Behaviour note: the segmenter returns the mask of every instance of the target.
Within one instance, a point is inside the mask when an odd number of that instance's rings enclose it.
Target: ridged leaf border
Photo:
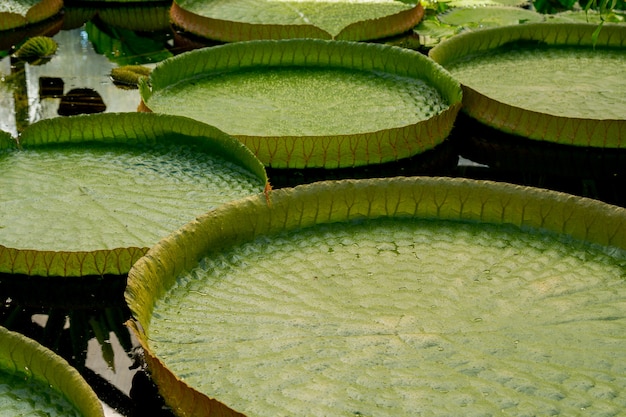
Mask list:
[[[304,168],[321,167],[328,168],[351,167],[388,162],[412,156],[433,148],[448,137],[461,105],[462,95],[460,84],[454,79],[442,67],[418,52],[398,47],[379,44],[309,39],[291,39],[241,42],[197,50],[185,53],[163,61],[153,70],[149,79],[143,79],[139,86],[142,102],[140,109],[150,112],[150,99],[154,92],[188,79],[247,68],[292,66],[351,69],[361,71],[379,71],[423,80],[436,88],[449,105],[448,109],[429,119],[406,126],[365,133],[328,136],[256,136],[234,135],[249,148],[267,166],[278,168]]]
[[[411,29],[418,24],[424,15],[424,9],[419,3],[414,7],[396,14],[372,20],[361,21],[350,24],[334,37],[326,31],[313,25],[301,25],[257,24],[217,19],[204,16],[191,12],[182,7],[174,0],[170,12],[170,18],[173,24],[189,32],[201,37],[224,42],[234,42],[267,39],[281,39],[304,38],[345,40],[359,41],[377,39],[402,33]]]
[[[236,412],[190,387],[169,370],[151,350],[149,342],[149,324],[155,302],[173,285],[180,273],[196,266],[200,258],[261,236],[322,224],[369,218],[418,218],[514,225],[523,229],[543,230],[565,235],[578,240],[626,250],[626,209],[594,200],[558,192],[503,183],[456,178],[420,177],[330,181],[271,191],[269,201],[261,194],[226,204],[193,221],[161,241],[133,266],[130,272],[125,297],[135,319],[127,323],[137,336],[146,353],[145,358],[162,395],[179,416],[242,416]]]
[[[0,151],[14,147],[30,148],[56,144],[80,144],[85,143],[118,144],[152,144],[175,137],[179,144],[187,144],[192,143],[236,163],[245,168],[267,184],[268,180],[264,167],[245,146],[230,136],[214,127],[185,117],[142,113],[102,113],[104,114],[76,116],[69,118],[46,119],[31,125],[24,130],[17,142],[0,134]],[[29,249],[20,249],[3,246],[0,241],[0,273],[21,274],[36,276],[101,276],[109,274],[116,275],[126,274],[134,263],[148,251],[147,247],[130,247],[89,251],[41,251]]]
[[[31,339],[0,326],[0,368],[6,372],[22,375],[26,378],[33,378],[66,397],[84,417],[104,417],[104,412],[101,404],[96,394],[75,368],[71,367],[63,358]]]
[[[64,5],[63,0],[42,0],[30,8],[24,16],[18,13],[0,12],[0,32],[2,31],[9,30],[41,22],[61,12]]]
[[[463,84],[463,110],[472,117],[488,125],[506,132],[533,139],[553,142],[568,145],[607,148],[626,148],[626,117],[622,119],[591,119],[556,116],[529,110],[502,103],[488,97]],[[534,41],[552,45],[577,46],[594,48],[593,35],[597,28],[596,24],[574,23],[527,23],[527,24],[487,29],[460,34],[441,43],[429,51],[429,56],[443,66],[459,58],[497,48],[509,42],[522,41]],[[626,26],[608,24],[603,26],[594,47],[626,48]]]

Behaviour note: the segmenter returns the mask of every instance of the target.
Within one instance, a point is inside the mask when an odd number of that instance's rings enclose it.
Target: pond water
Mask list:
[[[23,333],[54,349],[78,368],[103,401],[108,416],[173,415],[163,405],[143,368],[137,345],[122,323],[130,317],[122,296],[126,277],[105,277],[73,282],[69,279],[37,279],[0,273],[0,324]],[[119,88],[110,79],[110,70],[119,65],[135,63],[151,66],[161,59],[204,44],[194,39],[184,37],[167,26],[158,31],[133,31],[115,26],[93,17],[94,8],[82,12],[88,19],[76,22],[78,10],[72,10],[51,23],[53,38],[59,45],[57,54],[44,65],[30,65],[11,58],[9,33],[0,33],[0,76],[0,129],[17,136],[24,127],[39,120],[83,113],[118,112],[135,112],[140,102],[138,90]],[[531,142],[508,136],[481,126],[461,115],[449,140],[434,150],[406,161],[355,170],[269,170],[270,179],[275,187],[289,186],[325,178],[366,177],[401,175],[431,175],[462,176],[505,181],[560,190],[626,206],[625,156],[623,152],[566,148]],[[72,24],[62,22],[69,16],[73,19]],[[57,291],[59,285],[72,290]]]

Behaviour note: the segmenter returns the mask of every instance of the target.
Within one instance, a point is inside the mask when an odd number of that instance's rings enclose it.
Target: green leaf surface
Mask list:
[[[0,416],[20,416],[24,415],[58,417],[104,417],[103,409],[95,393],[75,369],[59,356],[31,339],[0,326]]]
[[[469,4],[461,7],[460,5],[436,14],[427,16],[414,28],[414,32],[419,35],[421,41],[424,46],[430,48],[447,39],[463,31],[534,22],[540,22],[545,20],[544,16],[536,12],[518,7],[507,7],[491,4]]]
[[[189,119],[163,115],[130,113],[50,119],[32,125],[20,136],[20,149],[7,150],[0,155],[0,181],[3,192],[0,197],[1,225],[0,268],[4,272],[62,276],[123,274],[148,247],[197,216],[225,202],[262,191],[267,180],[263,166],[246,148],[233,138],[214,128]]]
[[[40,22],[49,18],[60,12],[63,6],[63,0],[3,0],[0,4],[0,31],[8,30]]]
[[[58,45],[52,38],[44,36],[36,36],[31,38],[30,38],[15,52],[15,56],[30,62],[37,59],[48,58],[56,53]]]
[[[573,11],[566,11],[547,16],[547,20],[551,22],[576,23],[592,23],[597,25],[603,22],[610,23],[626,23],[626,19],[624,13],[608,13],[602,14],[594,10],[584,11]]]
[[[592,24],[538,23],[489,29],[465,33],[447,40],[430,51],[429,56],[448,69],[463,85],[464,95],[463,109],[472,117],[490,126],[525,137],[571,145],[610,148],[624,147],[626,135],[626,74],[623,70],[623,62],[626,55],[626,27],[619,25],[604,26],[595,40],[597,26]]]
[[[8,132],[1,130],[0,131],[0,150],[4,150],[5,149],[14,147],[16,144],[16,142],[12,135]]]
[[[438,19],[445,24],[468,28],[482,28],[498,26],[513,25],[531,22],[540,22],[544,20],[544,16],[538,13],[533,11],[515,7],[491,7],[456,8],[438,15]]]
[[[618,413],[622,406],[624,352],[621,348],[626,328],[621,300],[626,296],[626,209],[556,192],[484,181],[417,177],[318,183],[270,192],[270,205],[262,195],[227,204],[189,224],[156,245],[130,271],[126,298],[137,322],[130,322],[147,354],[146,358],[162,395],[179,415],[344,415],[489,414],[505,411],[511,414],[575,414],[580,411]]]
[[[365,165],[391,161],[414,155],[436,146],[447,137],[459,107],[461,96],[459,86],[445,71],[418,52],[385,45],[338,41],[307,40],[241,42],[189,52],[160,63],[139,86],[145,107],[156,112],[185,115],[215,126],[240,139],[265,165],[280,168],[324,167],[328,168]]]
[[[446,6],[453,8],[479,8],[487,6],[497,6],[520,7],[529,7],[531,2],[527,0],[453,0],[445,2]]]
[[[175,24],[197,35],[226,42],[261,39],[310,38],[354,40],[375,39],[395,35],[406,31],[416,25],[423,15],[423,10],[419,4],[409,4],[392,0],[307,0],[212,0],[208,1],[188,0],[178,0],[173,3],[171,12],[172,20]]]
[[[97,12],[99,18],[106,24],[119,28],[137,31],[160,31],[167,30],[170,24],[169,17],[170,1],[160,3],[154,3],[148,6],[138,3],[127,5],[123,7],[113,7],[99,8]]]

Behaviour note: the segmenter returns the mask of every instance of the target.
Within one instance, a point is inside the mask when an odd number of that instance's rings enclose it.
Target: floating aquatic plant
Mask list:
[[[51,38],[44,36],[37,36],[29,39],[15,52],[15,56],[28,62],[31,64],[39,64],[44,63],[50,59],[52,55],[56,53],[58,46],[57,42]]]
[[[61,11],[63,7],[63,0],[43,0],[39,1],[27,0],[3,0],[0,3],[0,31],[14,29],[43,21],[55,15]]]
[[[111,70],[111,77],[114,82],[119,85],[124,86],[135,88],[138,86],[139,81],[142,77],[146,77],[150,75],[151,69],[147,67],[140,65],[125,65],[127,66],[116,67]]]
[[[262,39],[309,38],[353,40],[369,40],[395,35],[411,29],[423,16],[422,5],[392,0],[279,0],[211,0],[207,1],[183,0],[175,0],[171,10],[171,19],[174,24],[190,32],[203,37],[228,42]]]
[[[104,412],[96,394],[75,368],[71,367],[64,359],[33,340],[0,326],[0,415],[33,415],[55,417],[104,417]]]
[[[621,349],[626,328],[623,317],[626,209],[557,192],[490,182],[461,179],[415,177],[324,182],[271,192],[271,206],[261,195],[220,206],[161,241],[131,268],[125,297],[137,321],[129,322],[145,351],[149,368],[165,400],[179,416],[376,416],[384,403],[386,416],[431,415],[494,415],[506,404],[509,415],[577,414],[583,404],[592,414],[606,410],[616,416],[623,407],[625,349]],[[580,382],[594,379],[595,391]]]

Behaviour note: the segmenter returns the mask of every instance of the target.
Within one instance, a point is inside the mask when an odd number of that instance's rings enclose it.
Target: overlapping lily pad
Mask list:
[[[13,29],[37,23],[47,19],[59,13],[63,6],[63,0],[3,0],[0,4],[0,31]]]
[[[278,168],[351,167],[393,161],[415,155],[438,145],[448,136],[460,105],[461,93],[459,84],[437,65],[418,52],[379,44],[307,39],[239,42],[185,53],[160,63],[140,86],[144,107],[155,112],[184,115],[215,126],[236,137],[248,146],[265,165]]]
[[[285,415],[486,415],[504,412],[513,415],[577,414],[583,409],[592,414],[615,414],[624,408],[626,385],[624,378],[626,322],[622,302],[626,293],[626,209],[556,192],[497,183],[457,179],[415,177],[356,181],[325,182],[271,192],[269,205],[264,195],[227,204],[191,223],[160,242],[131,269],[126,297],[137,321],[130,322],[146,352],[146,359],[162,395],[178,415],[268,416]]]
[[[592,24],[539,23],[499,28],[460,34],[431,49],[430,56],[450,71],[463,85],[463,108],[470,116],[487,125],[524,137],[570,145],[606,148],[623,148],[626,144],[626,74],[623,70],[623,63],[626,56],[626,27],[621,25],[605,25],[596,39],[597,25]]]
[[[170,13],[174,24],[192,33],[210,39],[228,42],[263,39],[310,38],[353,40],[357,41],[375,39],[395,35],[409,30],[419,22],[423,15],[423,9],[420,5],[391,0],[213,0],[200,2],[193,0],[175,0]]]
[[[418,35],[422,45],[428,48],[435,46],[440,42],[464,31],[481,29],[485,28],[545,21],[545,16],[537,12],[523,8],[486,3],[467,2],[466,4],[454,2],[455,3],[446,3],[452,8],[423,19],[413,30]]]
[[[136,259],[160,239],[197,216],[223,203],[263,191],[267,179],[263,166],[239,141],[210,126],[182,117],[139,113],[117,114],[107,114],[43,120],[28,127],[19,138],[20,147],[4,146],[0,154],[0,184],[3,191],[0,196],[0,272],[45,276],[72,276],[125,274]]]
[[[33,340],[0,326],[0,414],[8,416],[43,415],[51,417],[103,417],[104,413],[97,396],[76,370],[60,357]]]

